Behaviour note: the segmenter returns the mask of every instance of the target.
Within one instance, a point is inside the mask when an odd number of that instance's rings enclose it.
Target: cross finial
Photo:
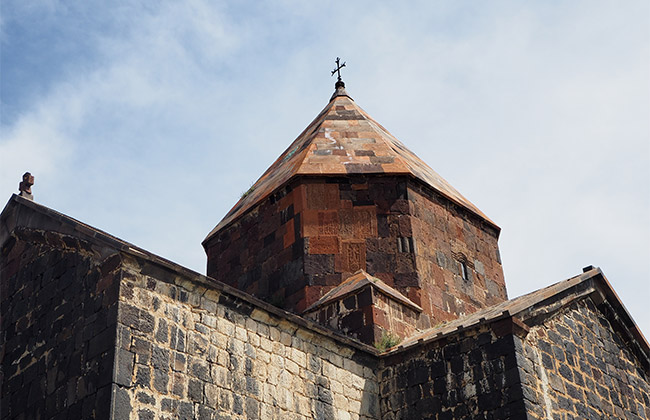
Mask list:
[[[332,77],[336,72],[338,75],[337,81],[335,85],[336,88],[345,86],[344,83],[341,78],[340,71],[340,70],[347,65],[344,61],[341,65],[340,63],[340,59],[338,56],[335,61],[337,66],[331,73]]]
[[[19,195],[30,200],[33,200],[33,195],[30,187],[34,185],[34,176],[29,172],[25,172],[27,173],[23,174],[22,180],[19,184],[19,189],[20,193]]]

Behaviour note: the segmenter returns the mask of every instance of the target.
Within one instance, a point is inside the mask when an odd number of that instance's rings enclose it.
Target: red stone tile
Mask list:
[[[339,238],[335,236],[319,236],[315,237],[309,237],[309,254],[338,254],[340,250]]]
[[[340,271],[353,273],[361,269],[366,270],[366,259],[365,242],[355,241],[344,241],[341,245],[341,262],[342,266]]]
[[[307,208],[312,209],[322,210],[329,209],[336,209],[340,207],[340,200],[338,186],[337,184],[314,183],[306,185]]]
[[[293,219],[292,219],[287,223],[285,224],[286,228],[286,232],[283,237],[283,244],[284,248],[287,248],[291,246],[295,241],[295,229]]]

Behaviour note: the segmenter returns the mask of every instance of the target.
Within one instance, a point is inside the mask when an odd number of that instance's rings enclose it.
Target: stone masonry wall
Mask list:
[[[403,339],[418,331],[415,327],[419,313],[403,304],[389,297],[369,285],[337,300],[333,301],[314,311],[303,315],[307,318],[371,345],[375,345],[380,342],[382,336],[389,334]]]
[[[208,257],[207,272],[209,276],[283,308],[289,308],[287,299],[305,287],[304,270],[304,262],[305,244],[300,233],[301,229],[302,210],[305,204],[305,187],[291,184],[276,192],[251,211],[230,225],[220,231],[204,245]]]
[[[1,383],[0,419],[75,418],[109,418],[117,310],[118,280],[114,271],[120,262],[117,255],[76,237],[40,230],[17,228],[6,240],[1,251],[0,281],[1,313],[0,336]]]
[[[419,331],[416,327],[418,318],[420,313],[405,305],[396,301],[380,292],[373,293],[373,301],[375,306],[373,309],[373,318],[375,323],[381,327],[381,332],[378,332],[377,337],[381,338],[382,334],[391,334],[403,339],[412,335]]]
[[[367,285],[350,294],[330,302],[319,308],[303,315],[305,317],[370,345],[375,345],[380,342],[382,336],[388,334],[393,335],[402,339],[411,335],[418,331],[415,327],[419,313],[403,304],[383,294],[371,286]]]
[[[419,296],[406,295],[420,305],[425,313],[432,314],[432,325],[438,322],[452,319],[474,312],[478,309],[507,300],[506,287],[498,249],[498,230],[444,199],[429,189],[412,181],[409,185],[408,195],[412,218],[412,235],[417,247],[417,274],[421,281],[421,289],[417,292]],[[465,264],[467,276],[464,280],[461,270],[461,262]]]
[[[363,269],[396,289],[424,309],[423,316],[418,319],[418,328],[425,328],[438,322],[453,319],[507,299],[504,278],[498,251],[498,230],[415,181],[402,177],[358,177],[320,179],[300,178],[270,197],[205,243],[208,259],[208,275],[286,309],[299,313],[359,269]],[[465,263],[467,278],[462,278],[459,262]]]
[[[382,420],[410,419],[448,420],[455,419],[520,419],[525,418],[516,350],[521,346],[520,338],[512,333],[507,320],[497,322],[496,329],[485,325],[409,349],[386,356],[381,374],[380,395]]]
[[[294,322],[276,315],[243,299],[202,277],[165,269],[149,261],[132,259],[125,264],[120,292],[116,381],[118,385],[119,418],[136,420],[161,419],[378,419],[378,387],[376,375],[377,359],[352,345],[348,346],[304,326],[306,321]]]
[[[286,309],[299,313],[358,270],[363,269],[390,284],[411,284],[416,274],[413,248],[409,246],[410,226],[406,196],[406,178],[388,177],[320,178],[322,179],[300,178],[281,190],[276,192],[248,213],[205,243],[208,259],[208,275]],[[400,239],[405,245],[400,248]]]
[[[629,350],[620,337],[615,333],[611,323],[595,305],[590,298],[572,304],[539,325],[531,329],[524,342],[523,384],[529,416],[533,419],[558,419],[567,420],[590,419],[650,419],[650,401],[649,372]]]
[[[380,329],[375,324],[373,318],[373,300],[374,300],[372,287],[368,286],[356,290],[352,293],[319,307],[317,310],[303,314],[304,317],[329,327],[334,330],[342,332],[348,336],[359,340],[367,344],[372,345],[376,342],[376,329]]]

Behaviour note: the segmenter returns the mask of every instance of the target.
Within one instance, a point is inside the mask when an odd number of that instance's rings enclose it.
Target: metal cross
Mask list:
[[[338,82],[341,82],[342,78],[341,80],[340,69],[341,69],[346,66],[346,63],[340,64],[340,59],[338,56],[336,59],[337,68],[331,72],[332,77],[335,73],[338,73]]]

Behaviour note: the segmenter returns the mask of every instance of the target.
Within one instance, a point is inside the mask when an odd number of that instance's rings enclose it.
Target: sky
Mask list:
[[[407,2],[201,1],[105,1],[5,0],[0,5],[0,197],[9,200],[26,170],[35,175],[34,200],[203,274],[207,261],[200,243],[238,199],[323,108],[334,90],[331,74],[336,56],[347,62],[342,74],[348,92],[356,102],[502,228],[499,242],[509,296],[514,297],[579,274],[588,264],[600,267],[644,333],[649,338],[650,251],[650,3],[646,1],[435,1]]]

